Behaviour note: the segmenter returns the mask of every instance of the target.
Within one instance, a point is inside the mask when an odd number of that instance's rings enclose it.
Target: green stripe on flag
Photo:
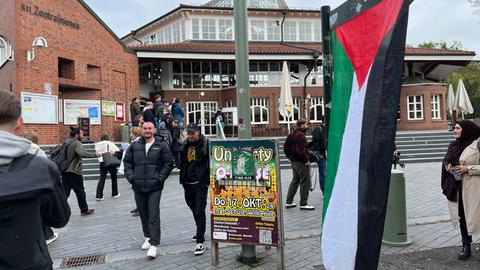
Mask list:
[[[331,109],[328,139],[328,152],[327,173],[324,196],[323,216],[324,218],[329,203],[334,184],[335,178],[337,172],[339,159],[342,146],[342,141],[349,109],[349,103],[351,94],[354,71],[351,62],[342,45],[338,40],[335,33],[332,30],[332,48],[334,63],[334,77],[332,94]]]

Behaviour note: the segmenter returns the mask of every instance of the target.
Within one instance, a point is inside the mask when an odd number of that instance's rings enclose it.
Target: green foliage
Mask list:
[[[454,91],[456,91],[459,79],[462,79],[468,94],[473,107],[475,111],[473,116],[476,118],[480,117],[480,62],[470,62],[466,67],[455,72],[445,78],[442,82],[446,84],[452,84]]]
[[[454,50],[462,50],[463,48],[461,41],[452,41],[451,45],[450,43],[449,45],[446,41],[442,41],[436,42],[430,41],[428,42],[424,42],[419,44],[418,46],[419,48],[434,49]]]

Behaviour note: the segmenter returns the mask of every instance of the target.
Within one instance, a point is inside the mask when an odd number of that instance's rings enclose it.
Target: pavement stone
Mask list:
[[[220,265],[213,267],[210,260],[210,228],[207,221],[206,250],[203,256],[193,256],[193,249],[196,243],[190,241],[195,231],[194,221],[190,211],[184,202],[183,189],[178,182],[178,175],[172,175],[167,179],[161,201],[161,224],[162,236],[158,257],[154,260],[145,259],[145,252],[139,249],[144,240],[139,219],[128,212],[135,207],[131,187],[125,179],[119,181],[119,190],[122,195],[118,198],[105,197],[105,201],[95,202],[95,192],[97,181],[84,181],[89,206],[97,210],[94,215],[81,218],[74,192],[69,199],[72,210],[72,216],[68,225],[64,228],[56,230],[60,235],[59,239],[49,246],[50,253],[54,261],[54,267],[58,268],[64,258],[96,254],[106,254],[106,263],[94,266],[75,268],[78,269],[251,269],[249,265],[244,265],[237,261],[241,249],[238,245],[220,244]],[[447,202],[440,190],[440,169],[441,163],[408,163],[405,169],[408,235],[412,240],[412,244],[406,247],[394,247],[382,245],[381,258],[431,250],[460,245],[459,229],[454,228],[449,220]],[[309,203],[316,207],[316,211],[301,211],[297,208],[284,209],[285,245],[285,269],[322,269],[320,240],[321,224],[322,195],[317,184],[317,189],[309,195]],[[261,259],[254,269],[276,269],[276,247],[268,250],[261,246],[257,246],[257,256]],[[283,169],[281,173],[282,192],[284,199],[292,176],[291,170]],[[105,195],[110,194],[109,180],[105,187]],[[381,264],[378,269],[408,269],[406,268],[390,268]],[[385,265],[396,260],[390,259]],[[479,241],[478,237],[474,237],[475,242]],[[298,203],[299,193],[295,199]]]

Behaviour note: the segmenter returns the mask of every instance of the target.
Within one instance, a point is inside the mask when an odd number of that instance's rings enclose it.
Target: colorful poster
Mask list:
[[[64,111],[63,109],[64,123],[66,125],[76,125],[79,117],[86,117],[90,118],[90,125],[97,125],[101,124],[101,119],[100,115],[101,107],[99,100],[85,100],[65,99],[64,102]]]
[[[214,241],[246,244],[279,245],[278,209],[277,194],[277,162],[275,141],[264,140],[246,141],[212,141],[210,143],[210,182],[211,237]]]
[[[117,101],[115,108],[115,121],[118,122],[124,122],[125,120],[125,107],[124,103],[118,103]]]
[[[113,101],[102,100],[102,115],[105,116],[115,116],[115,107],[116,103]]]

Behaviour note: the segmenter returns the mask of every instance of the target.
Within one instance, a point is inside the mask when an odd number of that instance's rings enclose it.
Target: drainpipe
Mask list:
[[[137,31],[136,30],[132,30],[131,32],[132,38],[140,43],[140,45],[143,45],[143,42],[135,37]]]

